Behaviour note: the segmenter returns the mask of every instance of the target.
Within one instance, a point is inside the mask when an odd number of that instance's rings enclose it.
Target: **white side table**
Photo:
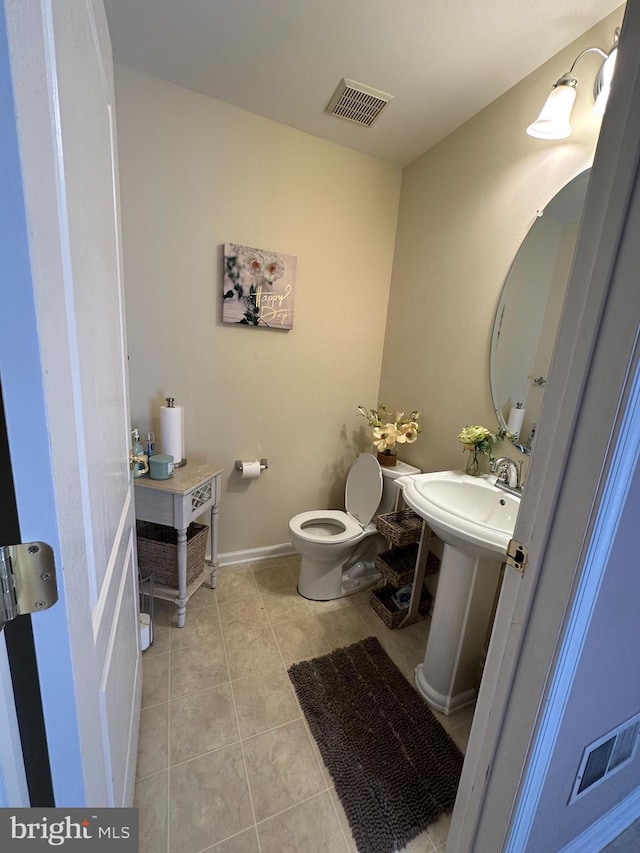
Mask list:
[[[154,584],[154,597],[175,602],[178,608],[177,622],[179,627],[184,627],[187,601],[209,577],[212,590],[216,585],[218,530],[218,506],[220,494],[222,467],[208,464],[190,463],[176,470],[173,477],[166,480],[155,480],[145,477],[134,480],[135,492],[135,515],[139,520],[170,526],[177,530],[178,590],[158,584]],[[209,509],[211,516],[210,530],[211,554],[208,567],[187,587],[187,529],[190,523]]]

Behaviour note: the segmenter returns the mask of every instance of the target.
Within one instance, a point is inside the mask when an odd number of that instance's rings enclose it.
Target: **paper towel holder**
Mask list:
[[[178,463],[174,462],[174,468],[179,468],[183,467],[188,463],[185,455]],[[165,400],[166,400],[167,408],[175,408],[175,398],[171,397],[166,397]],[[184,446],[183,451],[184,453]]]
[[[268,462],[266,458],[260,458],[260,470],[262,471],[268,469]],[[244,464],[242,460],[235,460],[234,466],[236,471],[242,472],[243,468],[243,464]]]

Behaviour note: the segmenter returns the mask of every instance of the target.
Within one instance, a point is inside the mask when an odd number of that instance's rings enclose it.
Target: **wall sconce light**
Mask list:
[[[601,115],[604,113],[610,89],[618,48],[620,28],[616,28],[612,47],[608,53],[596,47],[587,48],[576,57],[569,71],[561,76],[554,85],[537,119],[526,130],[530,136],[542,139],[565,139],[571,134],[570,116],[575,100],[578,80],[573,71],[580,59],[588,53],[595,52],[602,56],[604,60],[598,72],[594,85],[595,110]]]

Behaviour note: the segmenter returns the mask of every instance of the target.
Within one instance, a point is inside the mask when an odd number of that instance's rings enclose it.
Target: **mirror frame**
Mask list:
[[[510,436],[508,425],[503,413],[503,409],[507,401],[498,401],[494,378],[495,369],[494,362],[494,344],[496,333],[496,328],[501,325],[505,309],[505,293],[510,283],[510,278],[522,248],[551,204],[570,186],[586,176],[585,197],[592,167],[588,167],[577,174],[563,185],[552,197],[547,203],[542,211],[538,211],[535,221],[531,225],[514,255],[499,293],[491,333],[489,352],[489,377],[492,401],[499,429],[499,435],[508,439],[522,454],[529,455],[531,451],[535,432],[535,423],[531,436],[525,444]],[[529,385],[545,386],[549,376],[541,376],[536,378],[530,377]],[[585,200],[577,218],[578,234],[580,229]],[[560,311],[564,311],[564,297]],[[575,245],[572,253],[575,255]],[[571,267],[573,263],[572,256]]]

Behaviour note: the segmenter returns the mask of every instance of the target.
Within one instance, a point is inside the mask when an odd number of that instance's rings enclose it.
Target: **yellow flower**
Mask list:
[[[497,441],[497,436],[489,431],[485,426],[478,425],[472,426],[465,426],[458,436],[458,440],[463,444],[465,450],[491,455],[491,442]]]
[[[468,448],[489,438],[491,434],[488,429],[482,426],[477,425],[475,426],[465,426],[459,435],[457,439]]]

